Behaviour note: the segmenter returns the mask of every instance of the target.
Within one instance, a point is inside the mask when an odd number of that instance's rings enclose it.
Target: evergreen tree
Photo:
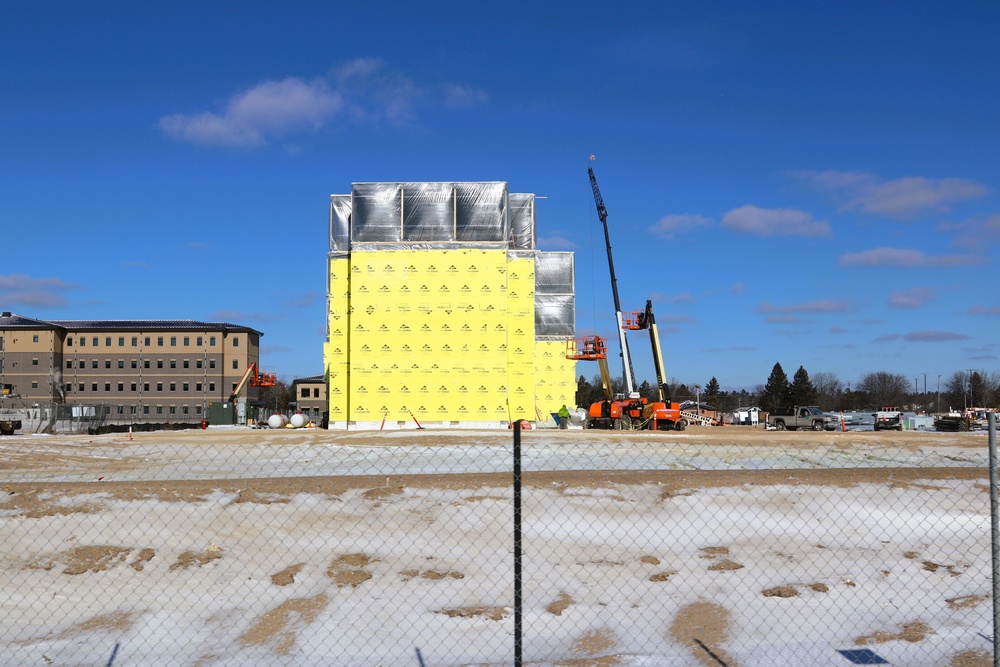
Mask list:
[[[706,385],[704,393],[704,400],[714,405],[718,404],[721,390],[717,379],[714,375]]]
[[[773,368],[760,397],[760,405],[761,409],[767,412],[771,412],[776,409],[788,405],[790,397],[790,387],[787,376],[781,367],[780,363],[776,363]]]
[[[790,404],[795,405],[815,405],[817,398],[817,391],[810,379],[808,373],[801,365],[793,377],[793,381],[790,387]]]

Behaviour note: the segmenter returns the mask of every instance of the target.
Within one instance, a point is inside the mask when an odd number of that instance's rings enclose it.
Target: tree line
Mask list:
[[[779,363],[775,363],[767,381],[750,389],[723,391],[715,375],[705,385],[680,383],[674,377],[667,383],[672,401],[698,400],[723,412],[731,412],[741,408],[756,407],[769,412],[776,408],[797,405],[816,405],[826,411],[864,411],[892,407],[915,412],[939,413],[976,407],[998,407],[1000,403],[1000,373],[981,370],[956,371],[948,377],[924,375],[911,379],[902,374],[880,371],[865,374],[855,382],[844,382],[831,372],[818,372],[811,376],[801,365],[790,380]],[[576,405],[586,407],[605,398],[600,374],[588,379],[582,375],[577,380]],[[659,390],[645,380],[638,388],[640,395],[652,401],[659,401]],[[612,392],[617,395],[624,392],[624,382],[620,376],[612,379]]]

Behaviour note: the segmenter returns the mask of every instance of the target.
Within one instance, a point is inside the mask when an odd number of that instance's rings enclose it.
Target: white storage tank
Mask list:
[[[291,416],[290,422],[293,428],[301,428],[307,424],[307,418],[301,413],[297,413]]]
[[[278,429],[283,428],[288,422],[287,417],[279,413],[271,415],[268,419],[268,424],[269,428],[274,429]]]

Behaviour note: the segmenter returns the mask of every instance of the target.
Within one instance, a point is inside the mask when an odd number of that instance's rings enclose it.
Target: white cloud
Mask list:
[[[809,212],[793,209],[763,209],[750,204],[727,212],[722,219],[721,226],[742,233],[764,236],[790,236],[829,237],[831,233],[829,223],[824,220],[815,220]]]
[[[845,312],[851,309],[851,304],[847,301],[831,299],[827,299],[782,306],[772,304],[768,302],[763,302],[757,306],[755,310],[760,313],[810,313],[814,314],[823,313]]]
[[[344,104],[339,93],[330,90],[326,82],[319,80],[307,82],[294,76],[280,81],[265,81],[230,98],[222,113],[205,112],[188,115],[176,114],[160,119],[160,128],[174,139],[197,143],[244,147],[265,144],[268,136],[303,127],[318,127],[337,113]]]
[[[700,228],[712,225],[712,219],[699,215],[681,214],[683,215],[671,215],[665,216],[658,221],[655,225],[650,228],[651,232],[668,239],[674,238],[675,234],[694,231]]]
[[[330,70],[326,76],[309,80],[297,77],[265,81],[232,96],[222,110],[172,114],[160,118],[159,126],[164,133],[176,140],[202,144],[236,147],[252,147],[264,145],[275,137],[303,130],[315,130],[338,118],[364,123],[386,122],[395,125],[412,123],[414,105],[424,100],[436,108],[467,108],[486,103],[489,97],[485,92],[469,86],[447,83],[424,87],[417,84],[400,72],[389,70],[381,60],[373,58],[358,58]],[[299,145],[290,142],[286,147],[291,153],[302,149]]]
[[[0,302],[10,305],[21,305],[35,307],[60,307],[66,305],[67,301],[66,297],[58,292],[76,288],[77,285],[55,278],[36,278],[23,274],[14,274],[4,275],[0,274]]]
[[[960,223],[942,223],[936,227],[940,231],[954,234],[953,245],[960,247],[974,249],[979,248],[986,244],[1000,241],[1000,213],[986,216],[977,216]]]
[[[933,293],[931,289],[924,287],[917,287],[905,290],[898,290],[891,293],[887,302],[889,306],[897,308],[918,308],[927,304],[933,297]]]
[[[847,253],[840,256],[838,263],[842,266],[909,268],[922,268],[968,266],[980,265],[989,262],[987,258],[974,255],[962,255],[956,254],[948,255],[930,256],[921,251],[910,249],[882,247],[875,249],[853,253]]]
[[[579,246],[565,235],[557,234],[549,236],[537,238],[537,245],[539,249],[550,251],[564,251],[575,250]]]
[[[844,172],[828,170],[819,172],[811,171],[795,172],[793,175],[832,195],[842,202],[842,210],[855,210],[874,215],[896,218],[908,218],[928,213],[945,212],[955,203],[985,196],[990,190],[984,185],[971,179],[947,178],[906,177],[890,180],[883,180],[874,174],[863,172]]]

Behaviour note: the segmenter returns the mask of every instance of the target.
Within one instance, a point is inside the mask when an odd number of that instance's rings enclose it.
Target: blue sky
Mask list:
[[[1000,244],[999,4],[984,2],[716,2],[534,3],[169,3],[23,3],[0,11],[0,230],[0,307],[40,319],[191,319],[232,321],[262,330],[262,367],[287,380],[322,372],[328,195],[349,192],[352,181],[507,181],[512,191],[537,193],[539,247],[577,252],[577,331],[614,337],[612,305],[603,240],[586,171],[593,163],[608,211],[623,308],[640,308],[651,297],[663,337],[668,375],[691,385],[716,377],[725,389],[763,384],[773,365],[834,373],[846,383],[878,369],[934,382],[962,369],[1000,369],[998,255]],[[643,335],[633,341],[640,379],[653,380]]]

